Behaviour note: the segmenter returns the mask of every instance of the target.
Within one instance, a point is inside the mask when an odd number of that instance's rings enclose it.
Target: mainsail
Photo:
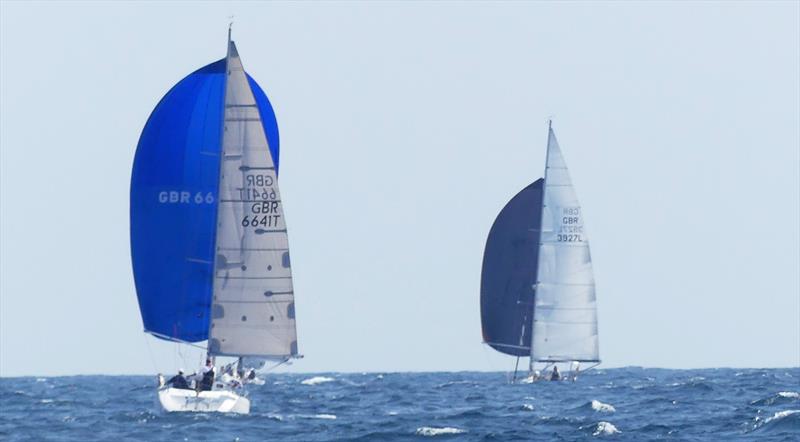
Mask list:
[[[547,362],[574,361],[598,361],[599,357],[595,285],[588,240],[584,227],[584,219],[564,160],[554,133],[551,127],[549,130],[541,229],[533,318],[532,360]]]
[[[227,66],[227,80],[222,141],[222,158],[220,180],[213,297],[209,343],[209,353],[214,355],[257,356],[272,358],[286,358],[297,354],[294,300],[287,232],[278,185],[276,168],[269,151],[269,143],[262,125],[258,107],[234,43],[230,41]]]

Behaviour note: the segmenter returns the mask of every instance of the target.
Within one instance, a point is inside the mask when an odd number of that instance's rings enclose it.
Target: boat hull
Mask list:
[[[250,400],[229,390],[218,390],[197,392],[193,390],[170,388],[165,388],[158,391],[158,396],[159,402],[163,409],[168,412],[214,412],[229,413],[248,414],[250,410]]]

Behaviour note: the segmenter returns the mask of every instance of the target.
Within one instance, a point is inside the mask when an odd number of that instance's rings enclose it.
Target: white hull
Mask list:
[[[158,395],[159,401],[164,410],[170,412],[214,412],[248,414],[250,410],[250,400],[229,390],[220,390],[196,392],[193,390],[170,388],[165,388],[158,391]]]

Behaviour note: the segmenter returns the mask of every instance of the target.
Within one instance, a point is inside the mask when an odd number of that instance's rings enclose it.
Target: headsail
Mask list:
[[[541,214],[543,180],[539,179],[525,188],[510,200],[498,215],[490,231],[485,247],[481,280],[481,316],[483,340],[497,351],[516,356],[525,356],[530,353],[534,295],[533,286],[536,280],[539,233]]]
[[[533,318],[533,342],[531,354],[532,360],[552,362],[563,361],[599,361],[598,337],[594,279],[588,240],[583,224],[583,215],[554,132],[550,128],[548,138],[547,165],[545,174],[543,211]]]
[[[211,308],[211,325],[209,341],[209,354],[220,355],[283,358],[298,354],[297,345],[293,292],[287,232],[278,185],[276,166],[270,154],[270,146],[261,122],[261,115],[234,43],[229,42],[222,142],[222,160],[220,176],[213,300]]]
[[[195,342],[207,339],[211,301],[218,185],[225,75],[225,58],[197,70],[178,83],[163,97],[150,116],[143,130],[138,144],[132,172],[130,196],[130,225],[132,261],[139,304],[145,330],[161,338],[182,341]],[[254,96],[263,129],[269,141],[270,150],[277,166],[279,147],[277,123],[271,105],[261,88],[248,75],[247,80]]]

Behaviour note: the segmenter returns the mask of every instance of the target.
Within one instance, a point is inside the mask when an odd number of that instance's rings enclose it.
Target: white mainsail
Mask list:
[[[588,240],[584,227],[583,215],[564,160],[554,133],[551,127],[549,130],[541,229],[540,234],[537,279],[535,286],[531,361],[548,362],[577,361],[599,361],[598,337],[595,286]]]
[[[221,166],[217,223],[215,271],[208,350],[211,355],[250,356],[278,359],[288,358],[297,354],[297,341],[294,308],[294,300],[287,233],[275,167],[253,93],[234,43],[230,40],[228,50]]]

